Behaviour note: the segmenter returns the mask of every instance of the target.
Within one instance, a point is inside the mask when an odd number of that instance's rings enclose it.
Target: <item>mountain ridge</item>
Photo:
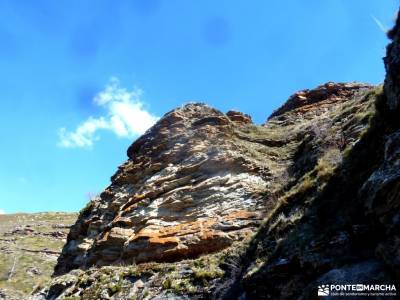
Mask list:
[[[129,147],[127,160],[112,177],[112,184],[83,210],[71,230],[55,270],[54,279],[34,295],[32,299],[67,299],[72,297],[89,299],[316,299],[316,287],[321,284],[399,282],[400,182],[399,164],[400,126],[397,116],[400,110],[400,39],[400,20],[389,34],[393,42],[388,46],[385,61],[387,73],[383,87],[354,83],[327,83],[314,89],[297,92],[261,126],[253,125],[250,117],[238,112],[223,113],[203,104],[189,104],[168,113]]]

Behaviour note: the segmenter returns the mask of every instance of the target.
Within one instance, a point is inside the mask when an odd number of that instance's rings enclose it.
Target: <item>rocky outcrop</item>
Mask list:
[[[400,124],[397,117],[400,93],[398,52],[399,46],[398,23],[389,36],[394,40],[388,47],[385,62],[387,73],[384,87],[355,83],[329,83],[296,93],[260,127],[252,123],[250,116],[233,110],[225,114],[202,104],[189,104],[168,113],[153,127],[129,147],[127,160],[113,176],[111,185],[81,212],[76,224],[72,227],[55,271],[56,278],[45,288],[36,293],[35,299],[52,299],[72,297],[110,299],[314,299],[317,285],[333,283],[392,284],[400,283],[400,172]]]
[[[247,114],[244,114],[244,113],[232,110],[231,110],[226,113],[226,114],[231,121],[248,124],[253,123],[252,120],[251,116]]]
[[[176,262],[175,266],[180,265],[183,259],[192,258],[229,248],[237,248],[252,236],[264,218],[271,214],[280,202],[285,189],[293,186],[311,170],[317,167],[326,173],[340,162],[344,151],[355,145],[367,127],[373,106],[372,87],[364,84],[354,84],[348,85],[330,83],[304,94],[309,104],[301,106],[294,106],[271,118],[262,127],[252,124],[250,116],[230,110],[226,115],[203,104],[189,104],[168,113],[155,125],[128,148],[129,159],[121,166],[112,178],[112,184],[81,212],[77,222],[72,228],[55,270],[56,276],[77,268],[84,269],[94,266],[115,265],[152,262]],[[335,97],[320,97],[323,89],[334,91]]]
[[[184,292],[197,291],[189,298],[229,297],[232,285],[241,275],[247,263],[241,262],[239,249],[245,249],[246,241],[256,232],[262,220],[267,220],[278,213],[280,206],[294,198],[297,192],[304,192],[318,183],[301,186],[313,171],[322,179],[318,184],[322,186],[333,171],[342,161],[344,153],[359,143],[361,137],[369,127],[370,120],[374,113],[375,89],[365,84],[351,84],[351,89],[342,84],[330,84],[329,88],[336,91],[335,99],[317,96],[307,100],[310,104],[299,107],[293,107],[270,119],[262,126],[253,125],[249,117],[238,112],[230,112],[226,115],[203,104],[189,104],[168,113],[152,128],[129,147],[128,152],[129,159],[121,166],[112,178],[112,184],[97,198],[91,201],[81,213],[76,224],[72,227],[56,269],[57,276],[73,269],[86,269],[92,266],[100,267],[95,276],[101,276],[102,266],[159,263],[156,267],[150,265],[151,275],[139,276],[131,286],[125,273],[132,270],[118,269],[119,279],[126,287],[112,297],[118,299],[133,294],[139,299],[148,290],[153,296],[170,295],[173,288],[185,281]],[[40,292],[50,299],[72,295],[85,295],[94,291],[110,296],[110,289],[102,289],[94,284],[98,279],[90,279],[89,287],[82,288],[78,283],[91,274],[80,271],[56,278],[49,290]],[[208,259],[208,264],[213,271],[207,271],[207,280],[198,280],[198,265],[204,265],[203,260],[215,251],[218,259]],[[279,220],[294,222],[302,217],[302,211],[294,209]],[[172,281],[166,284],[160,273],[167,272],[172,264],[175,271],[169,275]],[[276,270],[283,268],[291,261],[283,259]],[[143,283],[144,289],[137,289],[136,282],[140,279]],[[228,253],[236,253],[233,258],[222,254],[225,248]],[[307,95],[312,97],[321,93],[310,90]],[[318,92],[325,87],[317,87]],[[118,284],[110,281],[110,285]]]
[[[360,192],[361,196],[365,199],[364,203],[368,216],[384,229],[382,233],[383,237],[376,248],[376,254],[380,258],[396,277],[397,282],[400,282],[400,175],[400,123],[398,116],[400,109],[400,16],[399,13],[395,26],[388,34],[392,41],[387,48],[387,54],[384,60],[387,73],[385,80],[385,87],[386,101],[381,104],[385,121],[385,131],[382,132],[382,142],[383,146],[380,154],[381,160],[379,164],[364,184]]]
[[[400,279],[400,191],[400,129],[392,133],[387,135],[384,140],[383,161],[373,172],[365,183],[360,191],[360,195],[364,200],[364,205],[367,215],[386,230],[381,234],[385,237],[380,241],[376,248],[376,252],[379,258],[386,263],[386,266]]]
[[[284,197],[285,202],[274,210],[267,218],[244,255],[242,262],[246,266],[238,276],[242,289],[231,288],[224,296],[240,294],[245,298],[254,299],[311,299],[316,297],[316,286],[332,283],[397,284],[400,280],[400,243],[400,183],[399,168],[400,124],[397,116],[399,105],[399,32],[400,20],[389,34],[393,41],[388,47],[385,62],[387,74],[383,91],[375,90],[371,95],[375,100],[375,111],[370,119],[368,128],[352,148],[348,148],[342,162],[337,166],[328,179],[320,176],[317,168],[301,179],[299,186],[290,188]],[[305,184],[309,187],[304,191]]]
[[[226,115],[203,104],[189,104],[168,113],[152,128],[128,148],[129,160],[123,164],[112,178],[112,184],[82,212],[77,222],[72,228],[56,269],[56,274],[61,274],[75,268],[125,263],[176,261],[220,250],[249,237],[259,225],[274,200],[264,196],[272,182],[275,190],[279,189],[279,182],[287,171],[287,167],[306,155],[299,153],[303,137],[317,125],[325,126],[330,114],[347,101],[358,101],[357,94],[369,89],[367,85],[353,84],[349,86],[341,84],[329,84],[329,89],[335,91],[335,100],[320,96],[323,86],[308,92],[309,102],[318,104],[302,110],[293,109],[284,117],[284,121],[272,120],[262,128],[252,125],[250,116],[231,111]],[[358,137],[361,128],[346,130],[347,142]],[[300,129],[294,118],[303,118]],[[316,162],[319,152],[314,157],[308,152],[307,156]],[[338,120],[335,130],[342,132],[338,124],[345,120]]]
[[[274,111],[269,118],[272,118],[283,114],[288,111],[297,110],[301,112],[303,110],[308,110],[311,106],[313,110],[318,104],[321,104],[328,107],[332,103],[336,102],[345,101],[350,98],[351,98],[355,91],[366,88],[371,88],[371,86],[367,84],[353,83],[337,83],[329,82],[311,90],[308,89],[297,92],[288,99],[283,106]]]
[[[274,162],[262,162],[246,153],[232,142],[236,127],[249,123],[246,115],[230,114],[230,118],[222,113],[203,104],[189,104],[167,114],[152,128],[128,148],[129,160],[123,164],[112,178],[112,184],[82,212],[78,222],[72,229],[56,270],[57,275],[73,268],[122,263],[137,263],[149,261],[174,261],[226,248],[234,242],[243,240],[251,234],[259,224],[265,212],[266,202],[261,195],[270,179],[280,172],[273,170]]]
[[[400,105],[400,72],[399,74],[400,66],[400,17],[398,17],[395,25],[393,29],[388,32],[388,37],[393,40],[387,47],[387,54],[384,60],[386,70],[385,87],[385,92],[387,96],[387,104],[390,110],[398,110]]]

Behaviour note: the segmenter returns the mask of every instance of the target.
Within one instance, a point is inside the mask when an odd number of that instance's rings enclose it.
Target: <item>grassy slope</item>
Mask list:
[[[70,226],[76,220],[77,214],[71,213],[38,213],[34,214],[16,214],[0,215],[0,288],[7,294],[19,298],[25,298],[27,294],[31,293],[34,287],[47,281],[52,273],[59,253],[61,250]],[[12,275],[9,274],[15,262],[15,267]]]

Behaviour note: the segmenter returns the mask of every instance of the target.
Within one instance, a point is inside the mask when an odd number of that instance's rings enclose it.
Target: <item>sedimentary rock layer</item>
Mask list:
[[[263,126],[254,125],[248,115],[233,111],[226,114],[202,104],[189,104],[168,113],[128,148],[128,161],[121,165],[112,179],[111,185],[88,205],[81,213],[77,222],[72,228],[56,269],[56,274],[61,274],[75,268],[85,268],[95,265],[127,264],[154,261],[174,261],[224,249],[236,242],[244,240],[252,235],[264,217],[275,204],[277,197],[274,193],[290,180],[294,180],[308,170],[303,165],[315,165],[320,157],[327,149],[344,147],[356,141],[363,128],[362,124],[358,126],[347,124],[348,116],[338,117],[349,105],[354,110],[367,110],[368,102],[361,99],[371,87],[363,84],[342,84],[328,83],[313,90],[300,92],[290,98],[290,105],[285,105]],[[321,140],[321,149],[307,149],[306,139]]]

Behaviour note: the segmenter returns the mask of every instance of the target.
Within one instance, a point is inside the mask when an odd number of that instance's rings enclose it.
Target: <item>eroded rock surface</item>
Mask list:
[[[178,299],[228,298],[244,292],[231,289],[241,277],[258,279],[259,272],[249,276],[242,273],[253,268],[240,258],[242,252],[247,258],[246,242],[258,229],[262,220],[273,219],[272,228],[280,228],[282,222],[292,226],[303,217],[304,211],[298,206],[280,215],[280,206],[288,207],[298,195],[312,189],[321,189],[341,162],[344,153],[356,146],[369,127],[371,118],[374,114],[377,88],[362,84],[329,84],[318,87],[314,91],[335,90],[335,97],[320,97],[320,92],[307,91],[307,105],[294,106],[271,118],[261,126],[254,125],[249,117],[239,112],[222,113],[203,104],[189,104],[168,113],[152,128],[128,148],[129,159],[121,166],[112,178],[112,184],[82,211],[76,224],[72,227],[56,269],[56,275],[70,273],[55,278],[52,284],[38,294],[39,299],[53,299],[73,296],[86,297],[94,293],[101,298],[123,299],[128,295],[141,299],[145,298],[160,299],[167,296]],[[295,262],[290,258],[283,258],[269,267],[274,271],[290,270]],[[104,279],[101,274],[108,272],[107,265],[113,265],[119,279]],[[139,269],[151,269],[150,273],[140,271],[134,278],[123,274],[134,267],[137,263]],[[86,269],[97,266],[99,271],[70,271],[74,269]],[[347,237],[339,235],[335,239],[338,243]],[[100,277],[107,285],[97,284]],[[121,290],[114,290],[116,284],[121,285]],[[311,181],[312,176],[317,176],[319,181]],[[222,251],[234,254],[231,258]]]
[[[270,118],[272,118],[283,114],[286,112],[296,110],[300,112],[309,110],[310,108],[313,110],[320,105],[327,107],[336,102],[345,101],[352,97],[355,92],[365,88],[371,88],[371,86],[367,84],[353,83],[340,83],[328,82],[314,89],[310,90],[308,89],[300,91],[291,96],[286,103],[271,114]]]
[[[226,115],[203,104],[189,104],[168,113],[146,133],[131,145],[128,150],[129,160],[123,164],[112,178],[112,184],[82,211],[77,222],[72,228],[56,269],[56,274],[61,274],[75,268],[130,263],[175,261],[217,251],[229,247],[235,242],[245,240],[253,234],[261,221],[276,203],[276,192],[284,185],[302,176],[307,170],[303,165],[314,166],[325,152],[339,152],[357,140],[366,124],[349,117],[349,112],[359,112],[362,119],[372,103],[364,96],[372,87],[362,84],[338,84],[330,83],[313,90],[301,93],[308,105],[295,105],[271,119],[263,127],[252,124],[250,117],[238,112],[230,111]],[[310,140],[318,141],[311,150],[307,145],[311,145]]]
[[[398,117],[400,99],[399,36],[400,22],[398,18],[395,28],[388,34],[394,41],[388,46],[385,61],[387,73],[383,90],[375,89],[370,96],[375,99],[375,108],[369,119],[368,128],[354,144],[346,150],[342,161],[328,177],[323,176],[318,167],[299,180],[298,185],[290,188],[284,197],[285,201],[274,210],[266,219],[252,243],[243,256],[244,271],[237,277],[241,284],[242,289],[236,290],[231,285],[231,292],[225,292],[224,297],[240,294],[250,299],[308,299],[316,297],[316,286],[330,282],[340,283],[393,284],[400,282],[400,221],[400,178],[399,174],[400,158],[400,123]],[[397,292],[390,295],[394,299],[399,297],[398,287]]]
[[[357,83],[330,83],[296,93],[261,126],[253,124],[250,117],[237,111],[230,111],[226,115],[203,104],[189,104],[168,113],[151,129],[130,146],[127,160],[113,176],[111,185],[84,209],[70,232],[55,272],[58,276],[46,287],[36,293],[34,299],[54,299],[71,297],[109,299],[306,299],[316,298],[316,286],[334,281],[349,284],[395,284],[400,282],[400,214],[400,151],[400,123],[397,116],[400,102],[399,20],[389,35],[393,41],[388,47],[385,62],[387,73],[384,86],[375,87]]]
[[[235,241],[246,239],[254,230],[263,217],[266,203],[260,193],[265,190],[268,182],[277,172],[270,169],[268,161],[261,163],[231,142],[235,135],[235,127],[239,125],[222,113],[205,105],[199,104],[189,104],[167,114],[149,131],[129,147],[128,152],[129,160],[123,164],[112,178],[112,184],[82,212],[78,222],[71,231],[68,242],[59,261],[56,271],[62,273],[72,268],[94,265],[104,265],[122,262],[171,261],[219,250],[227,247]]]
[[[385,92],[387,96],[387,103],[388,107],[392,110],[399,110],[400,104],[400,45],[400,17],[397,17],[396,23],[392,30],[389,31],[388,36],[392,41],[387,47],[387,51],[386,56],[384,59],[386,71],[385,84]]]

